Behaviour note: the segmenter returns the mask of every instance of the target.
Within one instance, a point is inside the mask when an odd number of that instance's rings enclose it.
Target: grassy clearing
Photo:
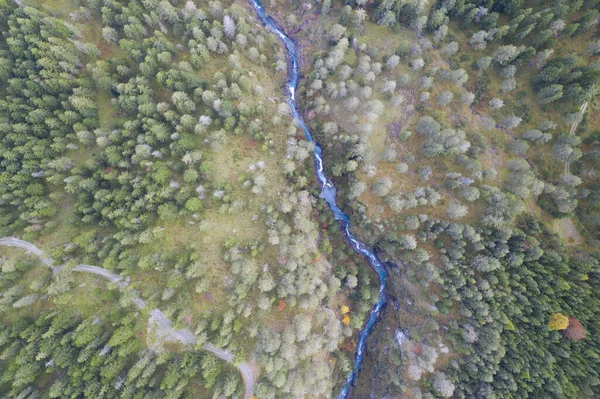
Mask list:
[[[74,12],[78,7],[77,0],[27,0],[24,3],[44,9],[50,13],[59,15],[63,17],[69,15],[69,13]]]
[[[392,55],[399,45],[404,42],[413,43],[416,37],[415,32],[407,28],[398,26],[396,31],[392,31],[388,28],[366,20],[365,25],[365,30],[360,37],[360,43],[367,43],[369,47],[376,47],[379,51],[379,55],[387,54]]]
[[[571,218],[564,218],[562,219],[557,219],[554,224],[555,230],[564,241],[569,245],[580,245],[584,242],[574,222]]]
[[[112,103],[112,96],[108,92],[104,91],[97,91],[97,108],[100,128],[107,131],[120,124],[124,119],[119,117],[116,113],[114,107]]]

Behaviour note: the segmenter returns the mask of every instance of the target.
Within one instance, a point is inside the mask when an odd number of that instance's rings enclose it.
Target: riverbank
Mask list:
[[[320,197],[325,200],[344,234],[346,240],[356,253],[362,255],[377,274],[379,278],[379,285],[378,300],[373,307],[365,324],[359,335],[355,357],[355,363],[337,399],[343,399],[347,398],[357,376],[360,371],[366,348],[366,341],[380,314],[386,303],[385,293],[387,285],[386,279],[387,273],[383,264],[378,258],[374,252],[356,238],[350,231],[350,218],[337,206],[337,189],[325,174],[322,148],[314,139],[303,118],[296,101],[296,90],[300,79],[299,74],[300,67],[298,59],[296,43],[283,30],[274,19],[268,16],[259,0],[250,0],[261,20],[270,31],[280,38],[287,50],[288,71],[287,98],[294,118],[305,134],[306,140],[314,144],[313,154],[317,179],[321,188]]]

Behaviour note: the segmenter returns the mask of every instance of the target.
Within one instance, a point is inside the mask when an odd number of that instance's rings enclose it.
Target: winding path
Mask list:
[[[315,141],[302,116],[296,101],[296,91],[299,80],[299,70],[298,53],[296,44],[284,31],[274,19],[267,14],[259,0],[249,0],[261,21],[271,33],[275,34],[283,43],[287,51],[288,72],[286,97],[294,120],[303,131],[307,141],[315,144],[313,153],[316,175],[320,188],[320,197],[326,201],[335,219],[339,223],[344,238],[356,253],[362,255],[377,274],[379,278],[379,287],[378,300],[373,307],[365,324],[359,335],[355,357],[355,363],[337,399],[346,399],[360,370],[365,352],[367,339],[383,308],[386,303],[387,273],[385,267],[372,250],[354,236],[350,230],[350,218],[336,205],[337,189],[324,173],[324,165],[321,146]]]
[[[52,265],[54,261],[50,258],[44,257],[43,251],[38,248],[34,245],[26,241],[22,240],[12,237],[4,237],[0,239],[0,246],[4,246],[15,247],[23,249],[27,252],[32,254],[38,257],[45,266],[51,267],[54,271],[57,268]]]
[[[196,337],[194,333],[188,329],[172,330],[172,321],[165,316],[160,309],[154,309],[150,311],[150,320],[156,327],[160,328],[160,334],[172,341],[181,343],[182,345],[191,346],[196,343]],[[51,258],[45,257],[43,251],[31,243],[14,237],[4,237],[0,239],[0,246],[14,247],[26,250],[25,251],[38,257],[45,266],[52,268],[53,273],[60,271],[63,266],[52,266],[53,261]],[[84,264],[80,264],[73,268],[73,270],[79,272],[97,275],[118,284],[120,289],[127,287],[129,283],[120,276],[100,267]],[[243,379],[245,388],[244,399],[252,399],[255,380],[254,369],[250,363],[243,362],[236,365]],[[215,347],[211,342],[206,342],[202,348],[207,351],[212,353],[219,358],[229,363],[233,363],[234,358],[234,354],[226,350]],[[138,309],[142,310],[146,307],[146,303],[140,297],[135,297],[132,301]]]
[[[572,125],[569,132],[569,135],[573,135],[576,131],[579,124],[583,118],[583,116],[585,113],[589,103],[590,102],[586,101],[581,105],[580,109],[580,113],[581,117],[578,118]],[[565,178],[569,173],[570,175],[570,166],[571,162],[569,161],[565,161],[565,170],[564,174]]]
[[[553,226],[555,232],[559,233],[567,243],[567,245],[579,245],[583,241],[572,218],[566,218],[562,219],[555,219]],[[569,135],[574,135],[580,122],[581,122],[590,102],[586,101],[580,106],[580,117],[573,122],[569,131]],[[564,179],[571,174],[570,169],[571,162],[568,159],[564,164]]]

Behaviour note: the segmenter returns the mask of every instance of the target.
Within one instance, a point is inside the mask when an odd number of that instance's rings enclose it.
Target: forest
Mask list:
[[[322,150],[324,172],[337,188],[337,204],[351,220],[352,234],[381,260],[387,272],[386,305],[367,338],[364,362],[356,369],[357,347],[382,283],[365,258],[355,251],[321,194],[314,161],[315,143],[306,137],[285,92],[290,70],[289,52],[261,21],[246,0],[0,0],[0,397],[13,399],[62,398],[415,398],[600,398],[600,150],[600,18],[598,1],[450,0],[263,0],[264,9],[294,41],[300,60],[300,82],[295,94],[301,116]],[[339,395],[351,371],[359,371],[347,397]]]

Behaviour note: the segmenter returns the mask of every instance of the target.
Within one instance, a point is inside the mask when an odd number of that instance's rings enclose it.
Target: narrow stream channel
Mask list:
[[[286,96],[293,116],[305,134],[306,140],[314,144],[314,150],[313,154],[315,165],[316,174],[321,190],[320,195],[328,204],[335,218],[339,223],[346,240],[356,253],[362,254],[379,277],[379,291],[378,300],[372,309],[364,326],[360,333],[355,356],[355,363],[337,399],[346,399],[360,370],[364,356],[366,341],[386,301],[385,294],[387,273],[382,263],[370,248],[356,239],[350,231],[350,218],[336,205],[336,197],[337,189],[325,174],[322,155],[322,149],[312,136],[298,108],[296,100],[296,90],[299,79],[299,65],[296,44],[283,30],[274,19],[267,15],[259,0],[249,0],[260,19],[270,31],[279,37],[286,46],[288,54],[288,79]]]

